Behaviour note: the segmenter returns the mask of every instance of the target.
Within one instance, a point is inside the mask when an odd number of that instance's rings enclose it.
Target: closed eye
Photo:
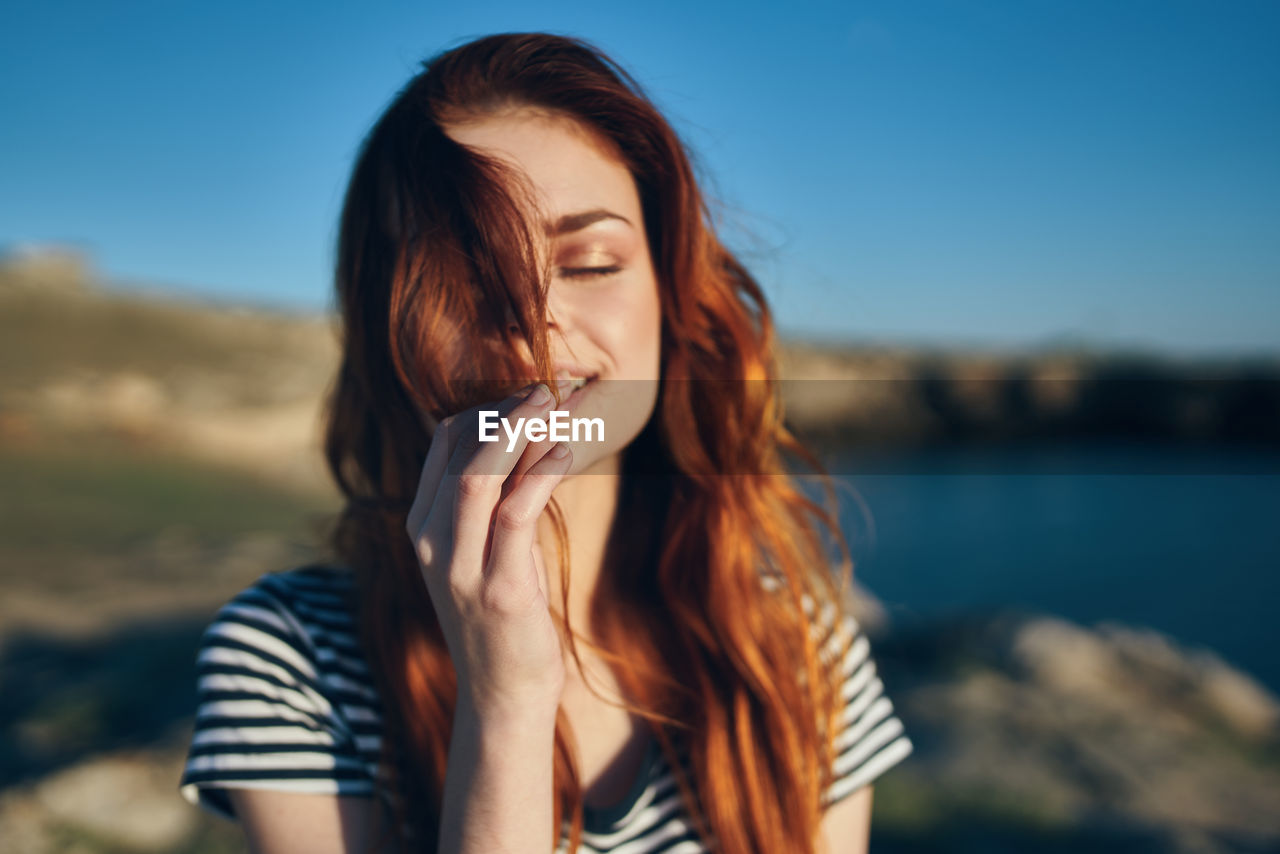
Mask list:
[[[613,266],[578,268],[560,268],[561,275],[571,278],[590,278],[609,275],[619,272],[622,268],[619,266],[615,265]]]

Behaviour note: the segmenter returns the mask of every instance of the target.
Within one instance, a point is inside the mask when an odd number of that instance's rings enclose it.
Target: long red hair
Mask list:
[[[617,548],[602,579],[590,625],[635,714],[647,720],[670,762],[696,829],[726,854],[815,850],[825,791],[831,781],[840,697],[833,662],[822,652],[807,602],[850,604],[851,561],[835,518],[830,478],[784,426],[776,372],[774,326],[758,282],[717,239],[688,154],[678,137],[633,78],[588,42],[559,35],[520,33],[488,36],[438,54],[399,92],[362,144],[342,209],[335,281],[342,324],[342,363],[327,401],[325,453],[346,504],[329,532],[332,549],[360,580],[360,633],[384,708],[384,767],[399,819],[423,850],[434,850],[457,687],[454,670],[405,527],[431,437],[430,422],[514,390],[527,368],[515,358],[523,339],[540,377],[550,377],[545,282],[519,196],[521,179],[501,164],[455,143],[442,128],[505,106],[531,105],[577,120],[593,131],[631,171],[638,190],[662,305],[662,377],[655,415],[624,453],[621,513],[650,549]],[[582,839],[581,789],[563,713],[556,726],[554,827],[571,816],[571,849]],[[804,495],[784,466],[782,451],[791,450],[820,475],[828,500],[825,506]],[[553,501],[552,515],[563,540],[563,525]]]

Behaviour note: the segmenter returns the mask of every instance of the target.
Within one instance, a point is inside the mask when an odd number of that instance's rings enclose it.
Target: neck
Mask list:
[[[617,511],[622,477],[619,456],[615,454],[601,460],[590,468],[563,480],[552,494],[562,513],[566,527],[569,562],[569,580],[568,617],[574,632],[591,638],[589,619],[592,600],[601,577],[606,550]],[[560,573],[558,543],[548,515],[544,513],[538,522],[539,534],[548,575],[550,607],[553,613],[562,615],[564,579]]]

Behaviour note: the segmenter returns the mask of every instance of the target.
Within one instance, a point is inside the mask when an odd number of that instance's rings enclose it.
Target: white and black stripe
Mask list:
[[[179,790],[188,801],[233,819],[227,788],[257,788],[306,793],[371,796],[386,793],[380,767],[382,709],[356,638],[354,581],[350,573],[333,567],[309,566],[264,576],[223,606],[204,634],[198,658],[198,703],[194,733]],[[869,643],[853,616],[843,615],[836,631],[830,631],[837,608],[826,602],[817,623],[828,634],[821,651],[824,661],[842,654],[843,693],[846,703],[842,729],[837,735],[836,777],[824,796],[828,805],[858,790],[910,754],[913,748],[877,674]],[[613,808],[584,808],[583,853],[706,852],[682,805],[672,769],[653,740],[632,790]],[[561,849],[567,851],[567,819]],[[812,599],[803,603],[812,614]]]

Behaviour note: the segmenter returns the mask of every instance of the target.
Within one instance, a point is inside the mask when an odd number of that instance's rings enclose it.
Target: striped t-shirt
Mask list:
[[[361,796],[387,795],[380,766],[382,708],[357,640],[354,579],[347,570],[315,565],[265,575],[222,607],[203,635],[197,661],[198,704],[193,735],[180,785],[184,799],[234,820],[226,789],[239,788]],[[912,746],[877,674],[867,639],[852,615],[841,616],[842,632],[830,632],[836,608],[828,602],[816,623],[827,631],[823,655],[843,655],[845,714],[837,742],[836,775],[825,796],[828,805],[866,785],[910,754]],[[680,799],[674,776],[656,740],[651,738],[640,771],[627,794],[610,808],[584,806],[582,854],[623,850],[633,854],[662,851],[690,854],[709,850],[700,841]],[[567,818],[559,850],[567,850]]]

